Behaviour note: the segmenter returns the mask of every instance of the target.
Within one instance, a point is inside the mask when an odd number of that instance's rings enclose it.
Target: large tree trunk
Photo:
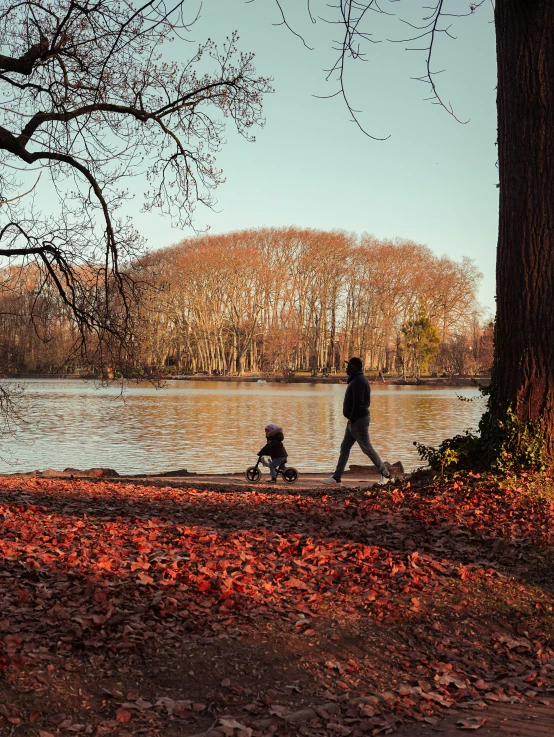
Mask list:
[[[497,262],[497,316],[494,376],[495,388],[491,408],[493,417],[501,417],[510,406],[522,422],[539,421],[545,434],[545,453],[554,459],[554,0],[496,0],[496,20],[498,75],[498,144],[500,183],[500,217]]]

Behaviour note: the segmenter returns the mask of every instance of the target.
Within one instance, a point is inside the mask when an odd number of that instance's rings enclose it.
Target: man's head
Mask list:
[[[362,360],[358,357],[353,357],[348,360],[346,371],[348,376],[361,372],[363,369],[363,365]]]

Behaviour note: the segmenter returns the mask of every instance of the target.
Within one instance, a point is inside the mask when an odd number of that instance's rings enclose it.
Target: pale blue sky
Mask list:
[[[296,226],[372,233],[379,237],[405,237],[428,245],[437,253],[457,258],[470,255],[484,274],[480,297],[487,309],[494,310],[494,277],[498,203],[496,162],[495,45],[491,6],[485,6],[469,18],[452,19],[456,41],[444,39],[437,44],[435,69],[447,69],[438,78],[441,91],[468,125],[460,125],[439,107],[425,101],[427,87],[409,79],[424,73],[424,55],[404,50],[406,43],[368,45],[368,62],[350,64],[348,83],[355,106],[364,110],[360,117],[372,135],[391,136],[385,143],[368,139],[354,125],[340,99],[318,100],[313,94],[328,94],[336,89],[324,81],[323,69],[334,59],[328,43],[331,27],[323,23],[310,24],[303,0],[284,0],[291,23],[317,48],[310,52],[287,29],[271,25],[280,19],[274,0],[256,0],[250,4],[240,0],[204,0],[201,17],[189,36],[200,42],[208,37],[220,42],[235,29],[239,31],[241,49],[255,52],[258,72],[274,78],[275,93],[265,99],[266,128],[256,132],[256,143],[245,142],[229,126],[227,143],[217,158],[228,181],[217,190],[217,212],[198,208],[196,219],[199,228],[209,227],[212,233],[261,226]],[[147,214],[138,216],[137,223],[152,249],[176,242],[192,232],[176,231],[166,219]],[[411,29],[391,17],[374,27],[376,37],[400,37]],[[417,9],[421,3],[409,0],[389,6],[383,1],[383,7]],[[470,5],[451,0],[448,11],[466,12]],[[188,57],[191,47],[179,41],[171,49]],[[312,0],[312,10],[317,11],[317,0]]]

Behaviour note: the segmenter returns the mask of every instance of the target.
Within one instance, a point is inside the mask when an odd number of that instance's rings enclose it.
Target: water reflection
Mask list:
[[[0,470],[6,472],[72,467],[85,468],[103,466],[115,468],[121,473],[151,473],[180,468],[221,473],[242,470],[252,462],[264,441],[263,426],[272,421],[284,425],[286,446],[292,463],[301,471],[331,471],[334,467],[345,424],[341,410],[345,387],[340,385],[248,384],[238,383],[168,382],[166,389],[158,390],[149,385],[133,386],[126,389],[123,401],[117,398],[118,388],[96,388],[91,382],[50,380],[25,380],[29,426],[3,449]],[[412,441],[436,444],[446,437],[477,425],[483,408],[482,401],[462,402],[457,397],[475,397],[475,389],[430,389],[422,387],[375,386],[372,390],[372,419],[370,432],[373,444],[384,458],[391,461],[401,460],[408,469],[420,463]],[[365,463],[365,457],[356,446],[351,455],[351,463]]]

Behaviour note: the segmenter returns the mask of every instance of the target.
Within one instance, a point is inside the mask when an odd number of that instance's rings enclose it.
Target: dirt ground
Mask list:
[[[255,484],[247,480],[244,473],[207,474],[189,474],[185,471],[176,471],[158,475],[117,475],[109,469],[93,469],[80,473],[76,468],[74,473],[50,469],[46,471],[27,474],[15,474],[19,477],[23,476],[66,479],[71,478],[105,480],[157,486],[172,486],[176,488],[192,484],[197,488],[214,489],[229,489],[235,486],[237,490],[260,489],[269,490],[269,471],[260,466],[261,479]],[[280,476],[275,487],[283,491],[298,492],[324,488],[322,480],[330,475],[330,471],[326,473],[301,473],[295,483],[286,482]],[[381,475],[375,470],[364,470],[363,472],[353,471],[346,471],[341,482],[343,489],[370,490],[378,481]],[[403,480],[406,475],[401,464],[395,464],[392,469],[395,480]]]

